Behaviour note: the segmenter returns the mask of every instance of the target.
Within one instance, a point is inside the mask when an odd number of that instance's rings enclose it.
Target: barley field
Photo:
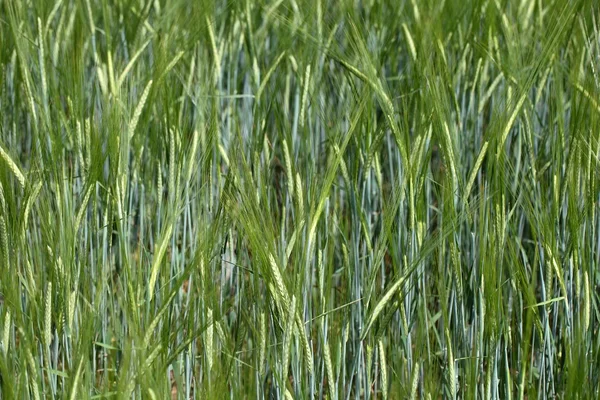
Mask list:
[[[412,399],[599,399],[600,389],[600,6],[593,0],[197,0],[0,0],[0,399]]]

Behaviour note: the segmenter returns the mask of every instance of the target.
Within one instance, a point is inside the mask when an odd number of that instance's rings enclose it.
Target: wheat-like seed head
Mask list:
[[[381,384],[383,399],[388,399],[388,386],[387,365],[385,352],[385,348],[382,338],[378,342],[378,347],[380,363],[381,375]]]
[[[336,381],[334,375],[331,357],[330,347],[328,342],[325,337],[324,348],[324,358],[326,370],[326,373],[328,384],[330,399],[333,400],[337,399]]]
[[[4,160],[17,179],[22,189],[25,187],[25,177],[21,170],[16,163],[5,150],[0,144],[0,155]]]

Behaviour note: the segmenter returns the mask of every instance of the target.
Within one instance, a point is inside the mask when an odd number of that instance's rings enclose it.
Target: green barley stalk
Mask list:
[[[208,30],[212,54],[214,65],[214,82],[218,82],[221,76],[221,56],[216,44],[215,36],[214,32],[213,23],[207,15],[206,20]]]
[[[89,185],[86,191],[86,193],[83,200],[81,204],[75,220],[74,232],[76,236],[77,235],[83,219],[84,215],[87,210],[88,203],[91,195],[92,193],[93,186]]]
[[[445,333],[446,337],[446,341],[447,365],[447,380],[449,387],[451,398],[456,399],[457,393],[457,383],[455,365],[455,360],[453,354],[450,333],[447,327]]]
[[[38,369],[30,349],[26,347],[26,352],[28,365],[31,376],[32,374],[32,378],[29,382],[30,387],[33,392],[33,396],[34,400],[40,400],[40,396],[38,382]],[[21,335],[24,332],[20,331]]]
[[[162,235],[161,240],[158,247],[155,251],[152,263],[151,272],[149,281],[148,286],[148,291],[149,301],[151,301],[153,297],[154,293],[154,289],[163,258],[167,248],[168,244],[171,239],[171,235],[173,228],[173,224],[168,224]]]
[[[311,72],[311,66],[309,63],[306,68],[305,72],[301,102],[300,117],[300,126],[304,128],[305,121],[306,107],[310,82]]]
[[[10,309],[9,311],[8,309],[5,314],[4,321],[3,333],[2,337],[2,341],[3,351],[5,356],[5,358],[8,354],[10,343],[11,323],[12,325]]]
[[[264,377],[266,366],[266,351],[267,335],[267,331],[265,313],[261,312],[260,316],[260,320],[259,353],[259,375]]]
[[[26,183],[25,178],[21,170],[10,156],[6,151],[2,145],[0,145],[0,157],[2,157],[9,168],[13,173],[17,179],[21,187],[24,188]]]
[[[69,297],[68,304],[67,325],[68,330],[70,336],[73,331],[73,321],[75,312],[77,296],[77,291],[73,290],[70,295]],[[77,284],[74,286],[77,287]]]
[[[295,185],[295,191],[297,199],[297,203],[298,215],[300,219],[304,218],[304,198],[301,178],[299,173],[296,173]]]
[[[134,55],[131,58],[119,76],[117,80],[117,88],[120,88],[125,80],[125,79],[142,53],[151,42],[151,38],[141,45]]]
[[[40,73],[41,79],[42,93],[42,97],[44,109],[46,114],[48,114],[48,93],[47,80],[45,68],[44,41],[41,19],[38,16],[37,20],[38,30],[38,50]]]
[[[129,138],[132,138],[134,136],[137,125],[145,104],[153,82],[152,80],[149,80],[143,91],[141,96],[135,109],[133,115],[129,124],[128,131]]]
[[[385,347],[383,341],[380,339],[378,342],[379,357],[380,361],[381,377],[381,383],[383,398],[386,399],[388,398],[388,385],[387,366],[385,352]]]
[[[294,175],[292,169],[292,163],[290,155],[289,147],[286,139],[283,140],[284,160],[287,180],[288,190],[290,197],[294,198]]]
[[[162,316],[169,310],[168,307],[175,297],[178,291],[172,291],[171,295],[166,299],[164,303],[158,311],[155,316],[146,329],[146,333],[144,336],[142,344],[142,348],[146,349],[149,345],[155,330],[158,325],[161,321]]]
[[[413,367],[413,371],[411,383],[410,400],[416,400],[417,396],[417,393],[419,382],[420,364],[417,360]]]
[[[324,345],[324,358],[329,394],[331,400],[337,399],[336,381],[335,379],[331,357],[331,353],[329,344],[326,339]]]
[[[164,70],[159,77],[159,80],[162,80],[175,66],[181,59],[185,53],[184,51],[179,51],[170,63],[166,66]]]
[[[78,396],[79,387],[81,378],[83,371],[83,367],[84,357],[82,356],[79,362],[73,381],[72,389],[71,390],[71,394],[69,398],[70,400],[74,400],[79,397]]]
[[[589,332],[591,313],[590,289],[589,276],[587,270],[584,273],[584,306],[583,319],[584,323],[583,324],[583,328],[584,332]]]
[[[25,236],[27,229],[29,217],[30,212],[32,207],[36,200],[42,187],[42,181],[37,182],[27,199],[23,213],[22,227],[21,234],[22,240],[25,240]]]
[[[207,327],[205,337],[205,341],[207,360],[207,366],[209,372],[212,369],[213,363],[213,358],[214,328],[213,313],[211,308],[207,308]]]
[[[3,256],[3,260],[5,271],[7,271],[10,266],[10,253],[9,246],[7,229],[6,222],[4,216],[0,216],[0,248],[2,252]]]
[[[360,333],[363,340],[366,336],[374,322],[376,321],[379,315],[390,301],[405,281],[407,277],[401,277],[388,289],[383,297],[379,301],[376,305],[369,317],[366,324],[364,330]]]
[[[293,294],[290,305],[288,316],[284,331],[284,336],[282,354],[281,375],[282,379],[287,380],[287,374],[289,363],[290,350],[294,330],[293,326],[296,313],[295,306],[296,308],[296,299]]]
[[[45,305],[44,318],[44,343],[47,348],[49,348],[52,341],[52,328],[51,324],[52,320],[51,321],[52,309],[52,282],[48,282],[46,293]]]
[[[308,376],[311,377],[314,371],[314,362],[313,351],[311,347],[311,344],[308,339],[304,322],[301,318],[300,312],[298,311],[295,316],[295,332],[299,339],[303,350],[303,357],[304,363]]]
[[[284,50],[277,58],[271,67],[267,72],[267,73],[262,81],[260,81],[260,85],[257,92],[256,97],[257,101],[261,100],[262,93],[263,93],[270,78],[273,74],[276,69],[283,59],[286,54]]]
[[[488,147],[488,142],[486,141],[483,145],[480,151],[476,161],[468,179],[467,184],[465,188],[464,194],[465,202],[470,194],[478,172],[480,169]]]
[[[415,44],[411,34],[405,22],[402,24],[402,28],[410,53],[410,54],[414,62],[418,61],[417,60],[417,53]]]

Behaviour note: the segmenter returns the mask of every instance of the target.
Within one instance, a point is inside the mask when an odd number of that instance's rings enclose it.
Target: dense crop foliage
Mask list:
[[[600,312],[598,308],[600,273],[600,23],[595,0],[396,0],[244,0],[227,2],[170,0],[0,0],[0,398],[273,399],[589,399],[600,397]]]

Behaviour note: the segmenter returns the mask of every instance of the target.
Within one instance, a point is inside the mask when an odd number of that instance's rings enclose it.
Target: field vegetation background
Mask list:
[[[600,37],[598,6],[594,0],[397,0],[242,0],[238,1],[128,0],[0,0],[0,399],[222,399],[597,399],[600,395],[600,347],[598,298],[600,279]]]

